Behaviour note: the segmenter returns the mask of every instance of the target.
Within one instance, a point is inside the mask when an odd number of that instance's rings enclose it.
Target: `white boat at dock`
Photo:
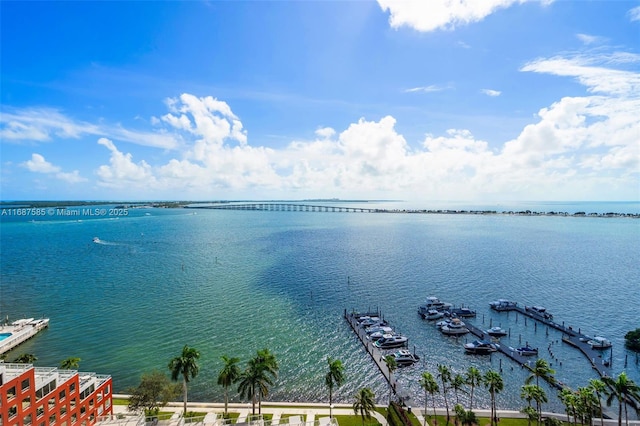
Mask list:
[[[498,326],[494,326],[484,332],[493,337],[503,337],[507,335],[508,333],[507,331]]]
[[[517,302],[514,302],[507,299],[498,299],[498,300],[490,302],[489,304],[491,309],[498,311],[500,311],[509,310],[514,308],[517,307]]]
[[[374,342],[375,346],[381,349],[392,349],[407,346],[408,342],[408,338],[405,336],[397,334],[385,334],[379,339]]]
[[[484,355],[492,353],[497,351],[497,347],[493,343],[483,340],[476,340],[469,343],[464,344],[464,348],[467,353],[473,354]]]
[[[510,350],[522,356],[537,356],[538,354],[538,348],[533,348],[528,345],[518,348],[509,347]]]
[[[433,296],[426,297],[425,303],[419,306],[418,312],[421,316],[426,314],[429,310],[433,310],[442,311],[450,309],[453,305],[450,303],[440,301],[437,297]]]
[[[419,361],[419,356],[410,352],[408,349],[401,349],[391,354],[395,361],[398,366],[409,366]]]
[[[427,313],[422,313],[420,314],[423,319],[430,320],[434,320],[442,318],[445,316],[444,312],[439,311],[435,309],[430,309],[425,312]]]
[[[465,323],[458,318],[454,318],[447,324],[442,326],[440,329],[441,332],[446,335],[455,336],[463,335],[470,332],[466,327]]]
[[[611,347],[612,347],[612,342],[607,339],[601,336],[596,336],[586,342],[594,349],[607,349]]]

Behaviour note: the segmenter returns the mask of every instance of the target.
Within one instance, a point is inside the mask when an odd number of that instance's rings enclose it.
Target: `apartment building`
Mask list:
[[[54,367],[35,367],[30,364],[4,363],[0,361],[0,426],[87,426],[95,424],[99,416],[112,414],[112,376],[68,370],[61,370]]]

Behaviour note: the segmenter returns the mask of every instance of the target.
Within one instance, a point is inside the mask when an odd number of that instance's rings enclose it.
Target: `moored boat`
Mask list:
[[[508,334],[505,330],[498,326],[494,326],[484,332],[493,337],[502,337],[507,335]]]
[[[408,366],[413,364],[419,361],[419,356],[410,352],[409,350],[405,349],[401,349],[391,354],[395,361],[398,366]]]
[[[424,305],[419,305],[418,312],[421,316],[427,313],[428,310],[434,309],[438,311],[443,311],[451,308],[453,304],[440,301],[436,296],[430,296],[426,298]]]
[[[498,351],[496,347],[493,343],[483,340],[476,340],[465,344],[464,348],[467,353],[483,355]]]
[[[420,314],[423,319],[430,320],[434,320],[438,319],[443,318],[445,314],[442,312],[435,309],[430,309],[423,313]]]
[[[606,349],[612,347],[612,342],[607,339],[601,336],[595,336],[590,340],[586,342],[594,349]]]
[[[466,327],[465,323],[458,318],[453,318],[449,323],[440,327],[440,330],[443,334],[448,335],[456,336],[463,335],[470,332]]]
[[[408,338],[405,336],[397,334],[385,334],[379,339],[374,342],[375,346],[381,349],[392,349],[407,346],[408,342]]]
[[[522,356],[537,356],[538,354],[538,348],[534,348],[530,347],[528,344],[524,346],[519,348],[514,348],[510,347],[510,350]]]
[[[490,308],[494,310],[499,311],[509,310],[514,308],[517,306],[517,302],[515,302],[505,299],[498,299],[498,300],[490,302]]]

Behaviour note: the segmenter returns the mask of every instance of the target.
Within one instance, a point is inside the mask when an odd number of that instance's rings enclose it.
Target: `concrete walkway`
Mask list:
[[[289,417],[299,417],[298,425],[311,424],[323,424],[329,417],[329,404],[309,403],[277,402],[262,402],[262,414],[272,415],[271,426],[294,425],[289,422]],[[208,419],[220,419],[224,411],[224,403],[217,403],[188,402],[188,411],[204,412],[211,415]],[[232,413],[239,413],[237,423],[243,423],[251,418],[252,409],[251,404],[243,403],[228,403],[228,410]],[[332,412],[334,416],[355,415],[351,404],[335,404]],[[499,418],[526,418],[524,414],[518,411],[510,410],[498,410],[497,414]],[[183,402],[171,402],[161,411],[173,411],[178,417],[183,411]],[[412,407],[411,411],[422,425],[430,426],[424,416],[424,407]],[[565,413],[557,413],[543,412],[543,417],[554,417],[565,422],[567,417]],[[122,405],[113,405],[113,414],[133,414],[128,412],[127,407]],[[379,412],[373,412],[372,416],[383,426],[388,426],[386,419]],[[478,417],[490,417],[490,410],[481,409],[473,409]],[[616,419],[604,419],[604,426],[617,426],[618,422]],[[446,416],[446,410],[442,408],[436,408],[436,414],[440,416]],[[640,426],[640,420],[629,420],[629,425]],[[426,414],[429,419],[433,414],[433,409],[429,407]],[[128,398],[128,395],[113,395],[114,398]],[[600,426],[600,419],[594,419],[594,424]],[[449,411],[451,418],[456,416],[451,408]],[[217,416],[213,417],[214,412]]]

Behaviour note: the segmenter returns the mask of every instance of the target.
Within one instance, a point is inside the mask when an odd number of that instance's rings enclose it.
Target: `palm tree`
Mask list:
[[[466,376],[466,384],[470,386],[470,401],[469,410],[473,410],[473,404],[474,388],[482,383],[482,375],[478,369],[474,366],[470,366],[467,371]]]
[[[450,419],[448,403],[447,395],[447,391],[448,387],[447,386],[451,381],[451,372],[447,366],[440,364],[437,366],[438,370],[438,377],[440,378],[442,385],[442,390],[444,398],[446,412],[447,414],[447,425]]]
[[[225,355],[221,357],[224,363],[224,367],[220,372],[217,380],[217,384],[224,387],[225,395],[224,394],[225,402],[225,410],[224,412],[225,416],[228,415],[228,388],[239,380],[240,376],[240,371],[238,366],[239,358],[235,357],[229,357]]]
[[[459,405],[459,392],[465,384],[465,380],[463,376],[459,374],[456,374],[451,382],[451,387],[454,391],[454,393],[456,400],[456,405]]]
[[[552,374],[555,374],[555,370],[552,369],[549,364],[545,359],[538,358],[535,363],[533,368],[531,368],[531,374],[525,381],[526,384],[530,384],[533,380],[535,378],[536,385],[540,386],[539,385],[539,378],[542,378],[552,384],[555,383],[555,379]]]
[[[20,355],[12,362],[17,363],[22,363],[33,364],[36,360],[37,362],[37,357],[33,354],[28,353],[24,353]]]
[[[255,361],[260,373],[259,375],[262,379],[259,384],[258,389],[258,412],[261,413],[261,406],[262,398],[268,395],[268,385],[273,385],[273,381],[277,378],[279,367],[275,356],[267,347],[261,350],[258,350],[255,358]]]
[[[504,383],[502,377],[497,371],[490,370],[485,373],[483,380],[485,386],[489,391],[491,398],[491,425],[497,424],[496,396],[500,392],[504,389]]]
[[[570,413],[574,420],[574,425],[576,422],[576,395],[568,388],[564,388],[559,392],[558,396],[560,400],[565,406],[567,417],[567,423],[570,424]]]
[[[424,421],[426,426],[427,394],[431,394],[433,406],[434,416],[434,422],[437,422],[436,417],[435,399],[434,396],[439,390],[438,383],[430,372],[423,372],[420,382],[420,386],[424,389],[425,393],[425,404]]]
[[[327,361],[329,369],[325,377],[325,382],[329,390],[329,398],[330,418],[332,418],[332,410],[333,406],[332,401],[332,392],[334,386],[339,387],[344,383],[344,367],[341,360],[337,359],[335,360],[328,356]]]
[[[171,372],[171,379],[176,382],[181,374],[183,378],[184,416],[187,412],[187,385],[190,380],[196,377],[199,371],[199,367],[196,361],[200,358],[200,354],[198,350],[185,345],[182,350],[182,353],[178,356],[174,358],[169,362],[168,367]]]
[[[531,403],[534,397],[534,387],[537,385],[523,385],[521,388],[520,398],[527,401],[527,406],[525,410],[522,411],[528,414],[528,426],[530,426],[531,422],[531,412],[533,409]],[[537,410],[536,413],[537,415]]]
[[[391,355],[387,355],[384,357],[384,361],[387,366],[389,373],[389,380],[390,388],[389,401],[391,402],[392,395],[394,390],[395,390],[392,384],[392,374],[398,367],[398,365],[395,358]]]
[[[617,399],[619,405],[618,414],[618,425],[621,426],[622,422],[622,408],[624,405],[624,409],[626,422],[628,426],[627,405],[627,399],[638,401],[640,401],[640,388],[633,380],[629,379],[625,372],[622,372],[615,378],[607,376],[602,379],[604,383],[610,387],[611,391],[606,401],[608,407],[610,406],[614,399]]]
[[[75,357],[69,357],[61,362],[60,368],[64,370],[77,369],[79,368],[79,363],[81,360],[81,358]]]
[[[595,395],[591,387],[579,387],[577,393],[579,410],[582,424],[587,424],[591,425],[593,417],[597,403]]]
[[[252,414],[255,415],[255,410],[256,402],[258,402],[259,412],[261,412],[261,403],[262,397],[268,396],[269,386],[273,384],[273,380],[277,377],[278,365],[274,355],[268,349],[264,349],[257,352],[256,356],[249,361],[246,370],[240,375],[238,391],[243,398],[251,399],[252,403]]]
[[[374,393],[368,388],[362,388],[355,396],[355,400],[352,406],[355,414],[357,415],[360,414],[362,421],[362,425],[364,426],[364,421],[365,417],[370,420],[371,416],[371,412],[375,410],[375,405],[374,401],[375,397]]]
[[[538,425],[540,425],[542,418],[542,404],[548,402],[548,399],[544,390],[542,387],[535,385],[532,395],[536,403],[537,421]]]
[[[601,422],[601,426],[604,426],[603,412],[602,401],[602,395],[608,395],[608,390],[606,384],[602,380],[598,379],[592,379],[589,381],[589,385],[598,400],[599,406],[599,411]]]

